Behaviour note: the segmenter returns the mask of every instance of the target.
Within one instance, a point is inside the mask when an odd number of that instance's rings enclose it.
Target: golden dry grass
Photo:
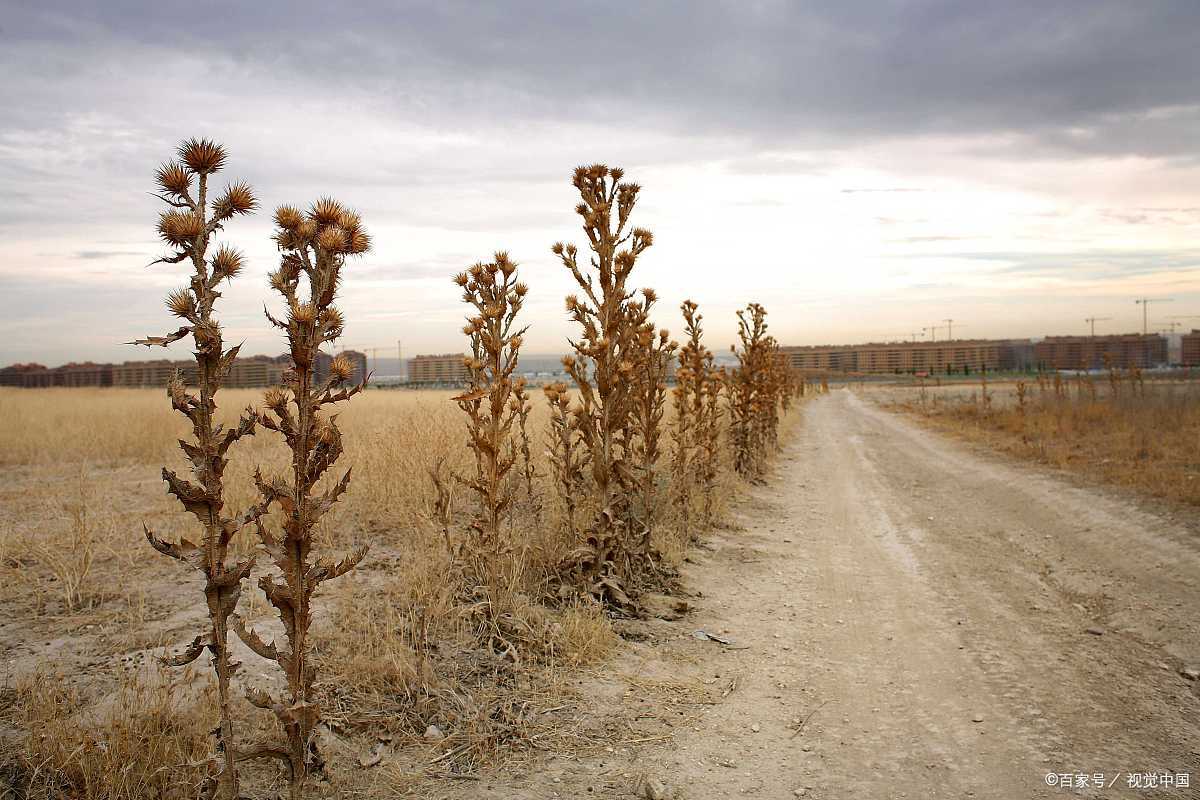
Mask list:
[[[1115,389],[1109,376],[1094,376],[1091,380],[1067,379],[1056,392],[1052,380],[1026,380],[1024,408],[1019,401],[1016,382],[990,383],[986,403],[981,384],[956,386],[953,393],[936,394],[909,389],[900,404],[940,429],[986,443],[998,449],[1148,495],[1200,506],[1200,456],[1194,444],[1200,437],[1200,382],[1178,379],[1147,381],[1140,387],[1119,375]]]

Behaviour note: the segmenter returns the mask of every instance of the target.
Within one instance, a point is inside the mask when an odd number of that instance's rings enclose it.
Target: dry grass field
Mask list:
[[[205,658],[181,672],[164,670],[153,658],[190,640],[205,613],[193,603],[200,580],[152,551],[142,532],[143,522],[172,539],[187,532],[190,519],[166,493],[159,466],[184,467],[175,441],[186,433],[186,421],[171,412],[159,390],[0,390],[0,639],[5,643],[0,708],[0,763],[26,773],[7,777],[47,796],[115,797],[188,796],[199,780],[215,717],[209,696],[215,690]],[[579,684],[619,641],[612,623],[597,604],[577,601],[549,607],[519,594],[505,613],[519,643],[514,658],[481,651],[473,644],[470,607],[447,579],[450,562],[430,469],[465,471],[470,465],[465,418],[447,391],[368,391],[346,407],[339,419],[353,476],[348,494],[318,530],[321,544],[342,553],[368,542],[372,550],[361,568],[319,595],[316,621],[325,739],[337,792],[422,791],[431,777],[472,775],[482,765],[517,767],[528,754],[547,749],[597,747],[609,738],[601,708],[592,716]],[[545,452],[534,453],[546,522],[538,529],[524,508],[515,515],[511,535],[532,581],[570,547],[553,520],[562,513],[548,484]],[[277,439],[261,435],[243,441],[225,476],[229,504],[244,505],[253,498],[253,470],[282,471],[289,456]],[[664,506],[657,546],[676,565],[685,557],[688,535],[670,522],[676,511]],[[239,612],[258,627],[277,634],[278,626],[260,593],[246,590]],[[248,404],[261,403],[259,392],[223,391],[220,411],[229,422]],[[270,687],[275,679],[238,643],[244,683]],[[550,411],[538,392],[529,421],[537,441],[543,443]],[[363,769],[377,748],[406,754],[384,771]],[[262,718],[246,704],[238,713],[247,735],[266,732]],[[469,497],[452,497],[452,526],[469,517]],[[733,478],[722,465],[717,514],[732,491]],[[254,550],[251,537],[242,535],[234,549]],[[255,785],[256,770],[246,766],[248,785]]]
[[[1200,461],[1195,444],[1200,436],[1200,383],[1188,376],[1140,380],[1122,372],[1109,375],[1013,380],[872,389],[871,393],[887,405],[905,408],[938,430],[981,441],[1004,452],[1078,473],[1150,496],[1192,505],[1200,505]]]

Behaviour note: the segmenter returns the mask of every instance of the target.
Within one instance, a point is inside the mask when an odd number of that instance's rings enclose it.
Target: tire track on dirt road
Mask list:
[[[688,571],[687,582],[705,593],[692,626],[727,633],[745,650],[698,654],[713,645],[679,639],[675,656],[700,666],[679,671],[696,677],[740,675],[737,691],[663,748],[640,759],[639,766],[662,776],[679,797],[937,798],[1194,797],[1196,788],[1148,795],[1125,786],[1126,772],[1188,772],[1200,786],[1200,703],[1195,686],[1176,673],[1200,646],[1200,548],[1191,532],[1100,489],[1080,488],[1038,469],[972,451],[871,405],[847,390],[811,401],[768,486],[755,488],[739,514],[744,529],[715,536],[713,556]],[[1046,786],[1045,775],[1065,772],[1121,778],[1111,787],[1068,790]]]

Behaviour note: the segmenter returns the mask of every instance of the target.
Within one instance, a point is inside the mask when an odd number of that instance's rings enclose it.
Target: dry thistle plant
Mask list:
[[[511,516],[515,492],[509,474],[518,459],[511,432],[524,404],[515,400],[513,372],[517,367],[524,329],[516,329],[516,320],[528,288],[517,280],[517,265],[503,252],[497,252],[492,263],[478,263],[453,279],[463,290],[463,300],[476,311],[462,330],[470,339],[471,353],[465,360],[469,375],[466,392],[454,398],[468,418],[468,445],[475,457],[476,473],[472,478],[459,478],[476,496],[477,508],[464,549],[468,569],[479,585],[496,586],[502,558],[511,554],[511,544],[502,533],[503,522]]]
[[[261,746],[246,757],[275,757],[288,766],[290,798],[302,798],[309,773],[324,768],[313,734],[321,713],[313,692],[316,669],[312,663],[309,637],[312,599],[320,584],[352,570],[366,554],[365,546],[339,561],[314,557],[314,529],[350,485],[350,470],[321,493],[316,484],[343,453],[342,437],[333,415],[321,411],[325,407],[348,399],[365,388],[368,375],[358,385],[349,385],[355,366],[341,355],[333,359],[327,380],[318,385],[313,374],[320,346],[343,335],[343,316],[333,304],[346,258],[366,252],[370,243],[359,216],[327,197],[314,204],[306,214],[288,205],[275,211],[276,241],[282,255],[280,267],[270,275],[271,286],[287,301],[287,320],[280,321],[267,312],[268,321],[286,334],[293,366],[285,373],[285,388],[268,390],[263,401],[274,416],[260,415],[259,424],[282,435],[292,455],[291,481],[278,477],[268,480],[256,473],[255,480],[264,505],[278,505],[283,516],[281,537],[256,520],[259,539],[280,571],[279,577],[264,575],[258,583],[283,624],[287,644],[267,643],[236,619],[237,634],[257,655],[277,663],[286,676],[289,697],[277,699],[260,690],[247,694],[253,705],[275,712],[286,739],[282,744]]]
[[[526,390],[527,382],[522,376],[513,381],[513,394],[511,404],[517,420],[517,441],[521,462],[521,475],[527,507],[533,516],[535,527],[541,529],[543,502],[537,486],[539,476],[533,456],[533,451],[529,429],[529,415],[533,409]]]
[[[561,381],[542,387],[550,407],[550,433],[548,442],[547,455],[551,465],[555,489],[564,511],[567,531],[574,542],[580,538],[578,523],[579,498],[586,482],[585,468],[588,456],[586,448],[582,445],[578,418],[583,409],[577,405],[572,407],[568,386]]]
[[[183,538],[178,544],[162,540],[144,526],[146,538],[155,549],[202,572],[210,627],[178,655],[164,660],[174,667],[193,662],[206,649],[211,653],[218,686],[219,725],[215,732],[220,763],[203,788],[203,795],[228,800],[239,797],[236,744],[229,702],[230,681],[239,664],[231,660],[228,648],[228,622],[237,605],[243,583],[253,565],[252,558],[229,564],[228,551],[232,537],[266,511],[262,503],[232,517],[225,514],[223,477],[228,449],[241,437],[255,433],[256,415],[249,409],[230,430],[213,421],[217,406],[215,397],[241,346],[223,350],[221,326],[212,314],[220,282],[237,276],[244,261],[237,251],[223,245],[209,258],[210,241],[231,217],[251,213],[258,204],[248,184],[232,182],[217,198],[209,200],[209,178],[223,168],[227,155],[221,146],[211,141],[191,139],[178,147],[179,160],[162,165],[156,173],[160,199],[171,208],[159,215],[158,234],[174,251],[153,263],[190,262],[192,273],[188,285],[171,293],[165,302],[169,310],[187,324],[164,336],[149,336],[133,344],[165,347],[190,335],[194,341],[198,392],[190,394],[178,372],[166,386],[171,405],[191,422],[193,440],[178,442],[190,463],[191,481],[164,467],[161,473],[171,495],[202,524],[202,532],[197,544]]]
[[[684,530],[690,529],[693,494],[698,488],[703,494],[703,519],[706,526],[712,523],[715,481],[719,471],[718,457],[720,445],[720,396],[725,377],[714,368],[714,355],[703,344],[703,315],[699,314],[697,304],[688,300],[681,304],[686,339],[680,351],[674,400],[675,410],[673,465],[675,500]]]
[[[643,541],[639,547],[648,553],[652,550],[650,538],[658,517],[658,478],[657,465],[661,452],[662,423],[667,393],[667,375],[678,346],[665,328],[656,332],[648,314],[657,298],[652,289],[642,289],[643,302],[631,306],[632,315],[629,324],[633,329],[633,349],[632,356],[635,366],[635,392],[632,430],[636,437],[632,439],[633,468],[637,477]]]
[[[580,328],[580,339],[571,342],[575,354],[564,359],[565,369],[579,387],[581,409],[577,419],[581,439],[589,454],[596,511],[571,559],[570,569],[582,589],[613,607],[635,608],[636,586],[643,574],[653,567],[653,554],[642,549],[645,541],[631,501],[637,485],[629,462],[634,408],[635,335],[629,324],[632,293],[627,282],[639,256],[653,243],[650,231],[629,225],[640,189],[639,185],[622,181],[624,170],[599,164],[575,169],[573,183],[582,200],[576,207],[592,252],[591,271],[586,277],[579,264],[577,247],[557,242],[552,249],[578,284],[583,296],[568,295],[565,308]]]
[[[733,348],[739,362],[731,378],[730,410],[731,418],[730,430],[734,454],[734,469],[740,476],[756,479],[763,472],[766,449],[764,417],[766,410],[770,364],[769,345],[765,309],[757,303],[752,303],[737,312],[741,349]]]

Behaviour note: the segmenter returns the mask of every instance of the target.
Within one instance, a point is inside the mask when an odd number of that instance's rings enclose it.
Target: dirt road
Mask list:
[[[1200,539],[1184,526],[1148,512],[1130,501],[941,438],[844,390],[811,402],[773,480],[740,509],[745,530],[726,533],[687,575],[688,584],[704,592],[697,615],[672,624],[673,637],[628,667],[639,675],[668,675],[725,690],[729,695],[675,730],[670,744],[630,756],[635,769],[664,782],[668,797],[945,798],[1200,797],[1200,692],[1179,670],[1200,662]],[[1190,774],[1190,788],[1129,789],[1129,773]],[[1087,788],[1048,786],[1047,773],[1077,775],[1087,776]],[[731,638],[730,648],[693,637],[695,628]],[[577,791],[607,797],[577,775]]]

